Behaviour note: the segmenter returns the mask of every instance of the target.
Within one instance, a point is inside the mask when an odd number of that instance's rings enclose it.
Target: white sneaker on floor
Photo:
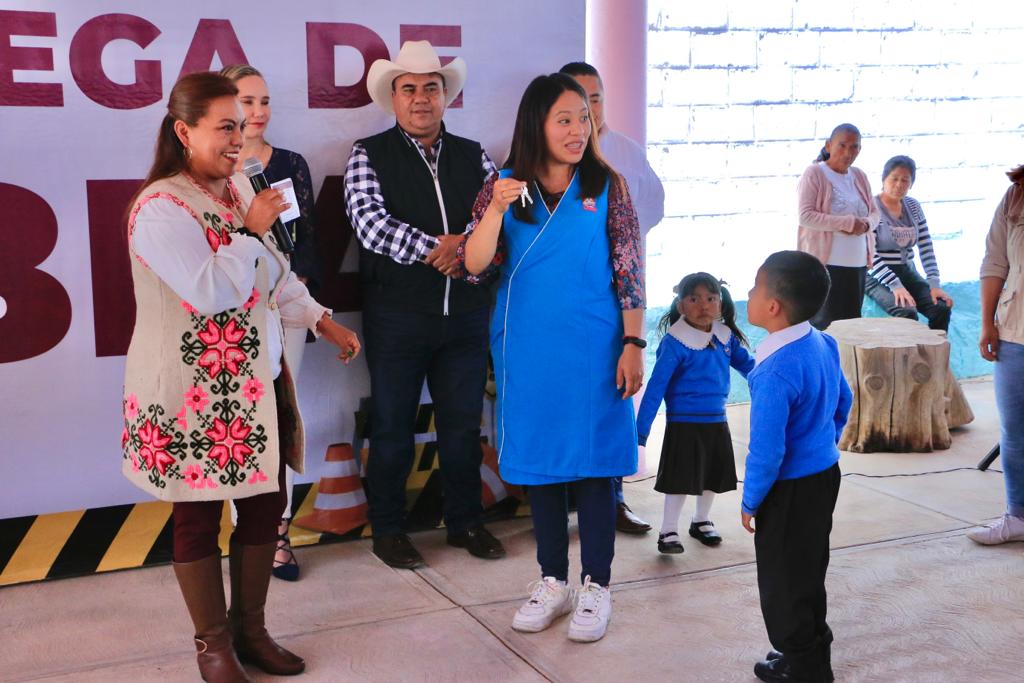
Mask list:
[[[549,627],[554,620],[572,610],[573,602],[573,591],[566,583],[549,576],[530,584],[532,591],[530,598],[519,608],[514,617],[512,626],[514,630],[525,632],[539,632]]]
[[[591,642],[599,640],[605,635],[611,615],[612,605],[610,590],[597,584],[592,583],[588,575],[583,585],[577,593],[577,602],[575,612],[570,623],[568,635],[569,639],[578,642]]]
[[[973,529],[967,533],[967,537],[977,543],[984,545],[995,545],[1015,541],[1024,541],[1024,519],[1005,513],[1000,520],[990,525]]]

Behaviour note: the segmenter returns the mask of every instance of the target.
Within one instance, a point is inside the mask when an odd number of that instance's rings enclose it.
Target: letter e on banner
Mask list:
[[[15,70],[53,71],[54,66],[52,49],[43,47],[16,47],[11,44],[12,36],[27,36],[56,37],[56,13],[0,10],[0,106],[36,106],[63,107],[62,85],[58,83],[29,83],[15,82],[13,76]]]
[[[308,106],[312,109],[354,109],[372,103],[366,88],[366,77],[370,65],[378,59],[388,59],[390,55],[387,46],[377,34],[368,28],[357,24],[307,22],[307,50]],[[334,50],[336,46],[349,46],[359,51],[364,61],[363,71],[358,81],[349,85],[337,86],[335,76],[335,61]]]
[[[21,361],[46,353],[63,339],[71,325],[71,302],[65,289],[53,276],[35,268],[50,255],[57,241],[58,227],[54,212],[43,198],[27,189],[0,182],[0,296],[5,301],[6,312],[0,319],[0,364]]]
[[[72,75],[82,92],[92,100],[106,107],[125,110],[141,108],[157,102],[162,98],[161,66],[158,60],[135,60],[135,82],[126,85],[114,82],[103,72],[102,53],[107,44],[119,39],[129,40],[144,49],[160,34],[160,29],[145,19],[129,14],[107,14],[92,18],[81,26],[71,41],[69,57]]]

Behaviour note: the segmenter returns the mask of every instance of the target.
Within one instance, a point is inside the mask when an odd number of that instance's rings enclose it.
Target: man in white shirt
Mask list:
[[[660,180],[648,162],[644,148],[632,139],[609,128],[603,118],[604,88],[599,72],[591,65],[585,62],[573,62],[563,66],[559,71],[572,77],[586,90],[593,128],[598,131],[601,153],[614,169],[625,178],[633,204],[638,214],[639,225],[644,244],[647,232],[661,221],[664,215],[664,190]],[[633,513],[625,502],[621,478],[616,478],[617,516],[616,528],[622,532],[640,534],[648,532],[651,526]]]

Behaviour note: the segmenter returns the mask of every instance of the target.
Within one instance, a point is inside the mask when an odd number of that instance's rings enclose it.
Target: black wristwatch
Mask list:
[[[243,225],[242,227],[238,228],[234,231],[237,234],[243,235],[252,237],[262,241],[260,237],[255,233],[248,229]]]
[[[646,340],[642,338],[631,336],[623,336],[623,344],[632,344],[636,346],[641,349],[646,348],[647,344]]]

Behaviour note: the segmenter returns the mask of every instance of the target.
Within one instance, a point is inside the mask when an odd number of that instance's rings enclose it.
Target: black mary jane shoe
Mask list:
[[[722,542],[722,538],[714,527],[713,523],[709,521],[693,522],[689,528],[689,535],[705,545],[713,547],[718,545]]]
[[[273,560],[272,573],[274,577],[283,580],[293,582],[299,580],[299,567],[291,545],[289,536],[287,532],[278,535],[274,562]],[[283,562],[276,559],[276,553],[285,552],[289,557]]]
[[[464,548],[473,556],[484,559],[499,559],[506,556],[506,552],[501,542],[482,525],[475,525],[461,532],[449,533],[447,537],[447,544],[454,547]]]
[[[678,533],[674,532],[663,534],[659,534],[657,545],[659,552],[663,554],[682,554],[684,549],[679,540]]]

